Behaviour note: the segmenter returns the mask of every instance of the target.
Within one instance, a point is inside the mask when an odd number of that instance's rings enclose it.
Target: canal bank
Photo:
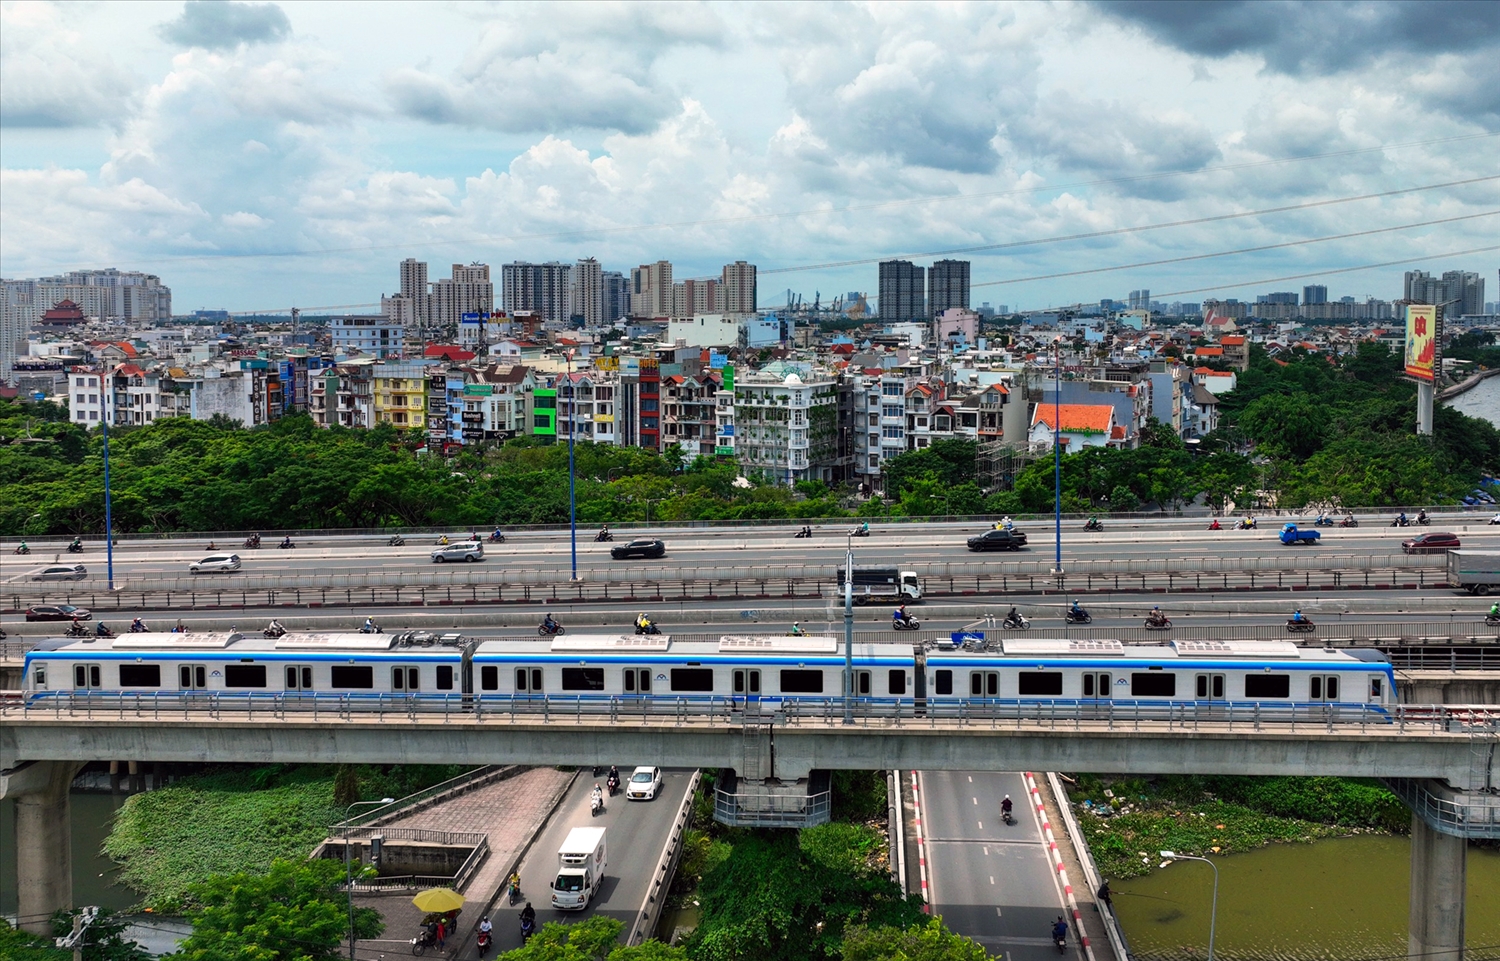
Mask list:
[[[1443,405],[1473,417],[1483,418],[1500,429],[1500,376],[1491,376],[1476,383],[1468,389],[1442,401]]]

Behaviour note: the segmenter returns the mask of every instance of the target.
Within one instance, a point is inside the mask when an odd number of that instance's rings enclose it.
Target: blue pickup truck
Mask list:
[[[1299,530],[1295,524],[1289,523],[1282,527],[1278,537],[1283,545],[1306,544],[1313,544],[1321,538],[1321,532],[1314,530]]]

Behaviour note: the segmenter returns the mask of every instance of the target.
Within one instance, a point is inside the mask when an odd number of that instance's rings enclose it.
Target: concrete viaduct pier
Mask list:
[[[300,711],[127,709],[115,710],[4,709],[0,715],[0,794],[19,798],[22,821],[17,832],[22,889],[21,915],[31,929],[40,929],[51,911],[71,904],[67,785],[82,762],[124,756],[144,761],[286,763],[510,763],[587,766],[624,756],[649,757],[664,767],[720,767],[763,774],[784,784],[806,779],[816,770],[1053,770],[1147,774],[1325,775],[1384,778],[1413,809],[1411,957],[1458,960],[1462,957],[1466,838],[1500,836],[1500,738],[1493,708],[1401,707],[1388,722],[1338,722],[1333,718],[1177,715],[1165,718],[1068,716],[990,717],[858,717],[849,725],[836,717],[746,713],[694,714],[493,713],[324,710],[319,717]]]

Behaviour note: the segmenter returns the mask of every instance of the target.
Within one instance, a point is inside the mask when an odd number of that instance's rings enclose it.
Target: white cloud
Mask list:
[[[113,59],[108,38],[88,33],[79,11],[44,3],[19,3],[0,6],[0,124],[9,127],[65,127],[120,123],[129,109],[139,80]]]
[[[237,211],[229,214],[221,215],[220,220],[224,225],[232,228],[251,229],[260,229],[271,225],[274,222],[251,212],[243,211]]]

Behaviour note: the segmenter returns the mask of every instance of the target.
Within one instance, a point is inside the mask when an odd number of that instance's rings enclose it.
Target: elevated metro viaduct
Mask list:
[[[1466,837],[1500,837],[1496,715],[1484,709],[1406,708],[1396,724],[1326,724],[1308,721],[1091,719],[1080,717],[984,718],[839,718],[746,714],[716,717],[692,715],[489,714],[325,713],[321,716],[240,711],[94,712],[0,711],[0,796],[16,796],[20,917],[38,931],[54,910],[71,905],[68,784],[83,762],[114,758],[176,762],[466,764],[507,763],[589,766],[626,756],[665,766],[730,768],[749,780],[796,782],[819,770],[1053,770],[1145,774],[1325,775],[1385,778],[1413,808],[1410,956],[1458,961],[1463,951]]]

